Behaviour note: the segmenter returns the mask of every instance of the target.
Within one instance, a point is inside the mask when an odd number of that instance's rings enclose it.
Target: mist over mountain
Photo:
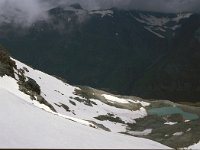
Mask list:
[[[14,23],[18,25],[29,26],[36,21],[41,20],[46,20],[48,19],[48,15],[46,11],[59,6],[65,7],[71,4],[78,3],[85,9],[87,10],[91,10],[108,9],[115,7],[116,8],[128,10],[138,10],[158,12],[172,13],[183,12],[199,12],[200,1],[198,0],[1,0],[0,3],[0,24],[5,23],[11,22]]]

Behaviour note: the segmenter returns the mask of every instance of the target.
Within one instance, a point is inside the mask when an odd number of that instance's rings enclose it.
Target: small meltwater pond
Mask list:
[[[158,108],[153,108],[146,111],[151,115],[157,115],[161,116],[165,115],[180,114],[185,118],[183,119],[190,120],[195,120],[199,118],[199,117],[198,115],[194,113],[184,112],[181,108],[173,107],[162,107]]]

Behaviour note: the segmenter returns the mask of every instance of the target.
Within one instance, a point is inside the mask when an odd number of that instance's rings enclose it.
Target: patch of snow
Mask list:
[[[111,102],[124,103],[128,103],[130,102],[125,99],[119,98],[111,95],[103,94],[102,95],[103,97]]]
[[[142,101],[138,101],[139,104],[140,102],[142,106],[145,107],[149,106],[150,104],[150,103]]]
[[[189,122],[191,120],[186,120],[183,122]]]
[[[155,35],[160,38],[166,38],[164,36],[160,34],[153,31],[150,27],[146,26],[144,28]]]
[[[136,136],[142,136],[150,134],[152,131],[152,129],[146,129],[143,131],[128,131],[128,133]]]
[[[177,132],[172,135],[176,136],[179,136],[183,134],[183,132]]]
[[[169,125],[173,125],[178,123],[176,122],[165,122],[164,124]]]
[[[200,149],[200,140],[199,142],[192,145],[187,148],[184,149],[191,149],[196,150]]]
[[[145,15],[141,13],[140,12],[139,17],[134,17],[136,16],[131,15],[135,20],[146,25],[145,29],[147,29],[147,30],[161,38],[165,37],[164,36],[159,34],[160,33],[154,32],[157,31],[166,32],[165,28],[166,29],[169,29],[173,31],[174,31],[181,26],[179,23],[182,19],[188,18],[193,14],[191,13],[187,13],[177,14],[177,16],[171,17],[158,17],[151,15]],[[171,22],[175,22],[175,25],[172,26],[166,25]]]
[[[191,128],[189,128],[188,127],[187,132],[191,131]]]
[[[66,19],[68,20],[69,23],[71,20],[71,18]]]
[[[183,19],[189,18],[192,14],[193,13],[180,13],[176,15],[178,16],[172,19],[172,21],[174,21],[178,23],[179,22]]]
[[[102,96],[110,102],[115,103],[113,102],[122,103],[128,103],[132,102],[133,103],[137,103],[135,104],[139,103],[144,107],[151,105],[150,104],[150,103],[138,100],[133,100],[129,99],[119,98],[118,97],[106,94],[102,94]]]
[[[135,17],[135,19],[141,23],[144,23],[151,26],[162,26],[169,22],[170,20],[170,18],[161,17],[161,18],[150,15],[146,15],[140,14],[140,17],[141,19]]]
[[[175,31],[176,29],[181,27],[181,25],[176,25],[170,28]]]
[[[166,30],[160,27],[156,27],[156,28],[153,29],[155,30],[165,32],[166,32]]]
[[[88,13],[92,15],[93,14],[100,14],[102,18],[106,16],[111,16],[115,13],[111,10],[94,10],[92,11],[91,11]]]
[[[150,26],[157,26],[161,27],[165,25],[170,22],[174,21],[174,22],[178,23],[183,19],[188,18],[193,14],[191,13],[185,13],[181,14],[177,14],[177,16],[172,18],[166,17],[157,17],[150,15],[139,14],[139,17],[141,18],[134,17],[134,19],[141,23],[143,23]]]
[[[88,12],[86,10],[82,9],[77,9],[70,6],[65,6],[65,8],[62,8],[66,11],[71,11],[76,13],[77,14],[82,14]]]

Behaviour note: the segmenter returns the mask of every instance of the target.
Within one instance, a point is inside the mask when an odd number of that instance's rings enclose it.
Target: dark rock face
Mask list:
[[[40,87],[35,80],[34,80],[30,78],[27,79],[29,80],[25,82],[24,85],[28,90],[31,90],[35,92],[36,92],[39,96],[41,92]]]
[[[35,80],[32,79],[27,77],[28,79],[29,80],[25,81],[25,76],[24,78],[20,77],[19,73],[18,75],[20,80],[18,82],[19,86],[19,90],[30,96],[30,97],[32,100],[36,100],[41,104],[43,104],[49,107],[52,111],[56,112],[56,111],[53,106],[40,95],[41,93],[40,87]],[[21,75],[22,76],[24,76],[23,72]]]
[[[7,54],[6,49],[0,46],[0,76],[8,75],[9,76],[14,77],[14,67],[16,70],[16,66],[14,61],[10,59],[10,57],[8,53]]]
[[[90,14],[76,5],[73,5],[73,8],[81,12],[77,15],[76,11],[66,10],[60,7],[49,10],[50,19],[47,21],[41,21],[34,24],[29,28],[26,29],[14,27],[10,25],[0,27],[0,42],[9,48],[13,56],[22,61],[48,73],[57,75],[67,79],[71,84],[77,84],[86,85],[110,91],[118,94],[133,95],[151,99],[168,99],[176,101],[199,101],[200,95],[200,82],[199,61],[200,53],[199,55],[200,43],[199,38],[200,16],[196,14],[179,22],[180,27],[174,31],[170,28],[175,26],[176,21],[172,21],[165,25],[166,27],[162,34],[165,38],[157,36],[149,31],[160,29],[156,25],[148,30],[146,29],[148,25],[137,20],[135,18],[141,19],[140,16],[163,18],[173,18],[177,14],[164,14],[147,12],[131,11],[126,11],[115,9],[108,10],[114,14],[102,16],[102,14]],[[156,32],[161,34],[161,30]]]

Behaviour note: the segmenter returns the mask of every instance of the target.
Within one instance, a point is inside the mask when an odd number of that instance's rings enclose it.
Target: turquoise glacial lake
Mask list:
[[[180,114],[187,120],[195,120],[199,118],[199,117],[198,115],[194,113],[184,112],[181,108],[173,107],[162,107],[158,108],[154,108],[147,110],[148,113],[152,115],[157,115],[161,116],[165,115]]]

